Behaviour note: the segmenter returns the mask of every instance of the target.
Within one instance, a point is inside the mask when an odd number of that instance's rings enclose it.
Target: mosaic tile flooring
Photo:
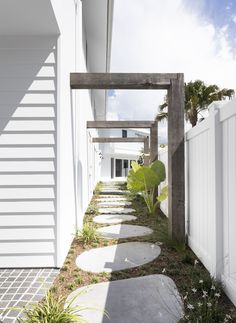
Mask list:
[[[21,307],[26,305],[30,303],[36,303],[44,297],[47,291],[52,284],[59,271],[60,270],[54,269],[0,269],[0,311],[1,313],[8,308],[19,306]],[[0,314],[0,323],[11,323],[16,322],[19,317],[21,313],[19,311],[13,310],[6,311],[3,315]]]

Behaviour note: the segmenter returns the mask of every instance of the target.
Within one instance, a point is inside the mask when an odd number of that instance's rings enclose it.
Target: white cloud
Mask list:
[[[162,73],[173,72],[184,72],[186,81],[201,79],[208,83],[215,83],[222,87],[235,88],[236,58],[228,40],[228,26],[218,29],[206,20],[199,8],[191,11],[184,4],[185,0],[167,0],[163,1],[149,0],[115,0],[113,36],[111,68],[111,72],[158,72]],[[113,112],[118,110],[118,117],[122,119],[152,119],[156,113],[157,107],[163,100],[164,94],[157,91],[117,91],[110,108]]]
[[[232,16],[232,20],[236,25],[236,15],[234,15]]]

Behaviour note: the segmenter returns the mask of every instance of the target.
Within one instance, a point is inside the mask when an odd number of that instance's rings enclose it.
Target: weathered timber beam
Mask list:
[[[149,137],[129,137],[123,138],[115,137],[109,138],[111,137],[94,137],[93,139],[92,137],[92,142],[95,143],[145,143],[148,138]]]
[[[70,73],[70,85],[72,89],[169,89],[172,79],[178,79],[178,73],[117,73]]]
[[[152,121],[87,121],[87,128],[97,128],[95,129],[102,128],[107,128],[111,129],[116,128],[151,128],[154,122]]]
[[[146,137],[144,141],[144,165],[148,165],[150,160],[149,149],[149,137]]]
[[[185,243],[185,170],[184,133],[184,80],[183,75],[176,80],[172,80],[170,88],[168,92],[168,183],[168,208],[169,230],[172,239],[181,243]]]
[[[158,123],[159,122],[155,121],[152,126],[150,130],[150,161],[152,162],[158,159]]]

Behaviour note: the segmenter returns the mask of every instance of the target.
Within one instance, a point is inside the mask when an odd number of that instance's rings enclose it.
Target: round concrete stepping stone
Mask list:
[[[117,195],[118,193],[121,194],[126,194],[129,192],[127,191],[126,191],[118,189],[102,189],[101,188],[100,193],[110,194],[113,195]]]
[[[107,194],[114,195],[126,195],[129,193],[126,191],[100,191],[99,194],[102,195],[109,195]]]
[[[160,247],[152,243],[142,242],[129,242],[125,243],[119,244],[100,248],[92,249],[83,253],[77,257],[76,261],[76,265],[81,269],[85,271],[96,273],[106,272],[110,272],[132,268],[137,267],[152,261],[159,256],[161,251]]]
[[[106,207],[117,206],[127,206],[132,205],[132,203],[127,201],[107,201],[105,202],[98,202],[98,206]]]
[[[162,323],[177,323],[184,316],[183,303],[173,279],[163,275],[149,275],[147,276],[100,283],[77,289],[68,296],[68,301],[72,298],[79,294],[79,298],[74,301],[73,306],[82,305],[89,308],[81,312],[83,318],[93,323]],[[104,314],[105,310],[109,314],[109,318]],[[97,312],[94,308],[100,309]]]
[[[134,237],[141,236],[145,236],[151,234],[152,234],[153,230],[147,227],[143,226],[134,225],[122,224],[116,224],[118,225],[114,225],[98,228],[97,230],[98,234],[99,232],[103,238],[108,239],[116,239]]]
[[[99,207],[98,212],[102,214],[115,213],[119,213],[123,214],[136,212],[135,211],[135,210],[131,208],[124,208],[120,207],[114,208],[109,207],[111,208],[100,208]]]
[[[100,197],[95,200],[98,202],[105,202],[110,201],[108,202],[114,201],[112,202],[116,201],[120,202],[121,201],[128,201],[128,199],[124,197],[113,197],[107,196],[104,198],[105,197]]]
[[[132,215],[122,214],[102,214],[104,215],[95,216],[93,219],[93,220],[95,223],[104,224],[118,224],[127,221],[131,221],[137,219],[137,217]]]

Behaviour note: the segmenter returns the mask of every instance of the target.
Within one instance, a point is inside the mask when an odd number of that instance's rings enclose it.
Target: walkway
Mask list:
[[[82,290],[87,291],[78,298],[78,304],[82,304],[92,308],[97,308],[100,310],[87,310],[82,313],[88,321],[92,323],[177,323],[181,318],[183,305],[175,284],[172,279],[164,275],[159,274],[99,283],[80,288],[71,293],[69,297],[72,297]],[[103,239],[118,239],[117,243],[105,247],[95,248],[84,252],[77,257],[76,263],[79,268],[85,271],[95,273],[102,273],[120,271],[130,268],[138,267],[157,259],[161,252],[158,243],[143,242],[137,241],[119,243],[119,239],[146,236],[152,234],[152,229],[145,226],[131,224],[136,218],[136,212],[132,207],[126,191],[120,189],[119,185],[114,182],[103,183],[103,187],[97,200],[99,214],[93,218],[93,221],[100,226],[97,230],[101,235]],[[109,319],[104,313],[105,310],[109,314]]]
[[[0,312],[10,308],[18,306],[21,307],[26,306],[33,303],[36,303],[44,297],[46,293],[53,283],[53,282],[59,271],[60,270],[54,269],[0,269]],[[0,315],[0,322],[6,323],[10,323],[17,322],[17,318],[20,316],[20,312],[15,310],[10,310],[5,312],[3,316]]]

